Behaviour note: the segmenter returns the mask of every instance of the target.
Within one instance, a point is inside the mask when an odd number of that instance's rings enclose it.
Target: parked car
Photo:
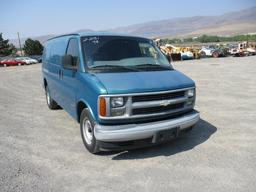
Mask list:
[[[251,45],[248,44],[248,42],[243,42],[241,43],[233,44],[229,44],[228,49],[229,47],[228,53],[229,51],[229,54],[236,57],[240,57],[254,55],[256,54],[256,52],[255,48]]]
[[[177,137],[182,132],[186,130],[191,130],[199,119],[199,113],[194,110],[195,98],[195,82],[182,73],[174,69],[163,54],[157,48],[152,40],[140,37],[124,36],[106,33],[80,33],[78,34],[63,35],[51,39],[46,42],[44,51],[42,68],[43,76],[43,84],[45,89],[47,106],[51,109],[56,109],[60,107],[67,111],[80,125],[81,134],[84,145],[91,153],[96,153],[102,150],[127,149],[150,145],[154,145],[165,142]]]
[[[19,60],[25,62],[27,65],[32,64],[38,63],[38,61],[34,59],[27,57],[17,57],[16,60]]]
[[[230,45],[229,48],[229,54],[235,57],[241,57],[246,56],[244,49],[240,49],[237,44],[235,45]]]
[[[201,57],[211,57],[214,51],[214,49],[212,48],[203,46],[201,50],[199,52],[201,55]]]
[[[7,66],[22,65],[27,64],[25,62],[11,58],[7,59],[4,59],[0,61],[0,65],[6,67]]]
[[[228,51],[227,50],[227,49],[220,47],[212,46],[204,47],[206,46],[202,47],[203,48],[199,51],[201,55],[201,57],[212,57],[216,58],[219,57],[223,57],[227,56]]]
[[[181,52],[181,56],[182,60],[185,60],[194,59],[194,54],[190,51],[183,51],[185,52]]]
[[[40,55],[31,55],[30,58],[37,60],[38,63],[41,63],[42,61],[42,56]]]

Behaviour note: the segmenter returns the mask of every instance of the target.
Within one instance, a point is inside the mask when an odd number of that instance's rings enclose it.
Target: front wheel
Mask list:
[[[95,122],[91,116],[89,111],[85,107],[82,112],[80,118],[80,129],[83,142],[85,146],[89,152],[94,154],[99,152],[100,151],[99,149],[98,142],[95,137],[94,134],[94,132]]]

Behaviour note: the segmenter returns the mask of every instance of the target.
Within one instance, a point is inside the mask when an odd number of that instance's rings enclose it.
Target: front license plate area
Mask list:
[[[175,127],[177,128],[167,129],[169,130],[163,130],[156,133],[155,137],[153,142],[155,143],[168,141],[177,137],[179,133],[179,127]]]

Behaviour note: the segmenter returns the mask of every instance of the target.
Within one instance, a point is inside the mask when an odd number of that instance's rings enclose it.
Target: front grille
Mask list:
[[[184,104],[185,103],[177,103],[179,104],[175,104],[164,106],[153,107],[147,108],[143,108],[133,109],[132,113],[134,114],[132,115],[140,115],[147,114],[158,113],[167,112],[173,110],[180,109],[178,108],[183,108]]]
[[[158,94],[146,95],[135,96],[132,98],[132,102],[138,102],[149,101],[164,100],[169,99],[173,99],[181,97],[184,97],[185,95],[185,91],[177,91],[179,92],[174,92]]]
[[[174,118],[181,116],[190,111],[193,110],[194,102],[190,105],[188,101],[194,100],[194,98],[189,98],[187,93],[189,89],[193,87],[189,88],[174,90],[158,92],[152,92],[136,93],[124,95],[119,96],[125,97],[124,114],[119,116],[112,116],[111,108],[107,109],[108,116],[104,117],[101,117],[104,122],[108,124],[116,123],[121,124],[143,122],[151,122],[159,120]],[[119,95],[111,95],[108,97],[106,97],[107,106],[110,106],[110,97],[118,97]]]
[[[155,116],[168,115],[172,115],[178,112],[182,112],[187,110],[186,101],[187,103],[187,93],[186,95],[187,90],[178,90],[176,91],[165,92],[155,93],[150,93],[147,95],[136,95],[131,97],[131,101],[132,105],[131,110],[131,116],[138,117],[146,116],[147,117]]]

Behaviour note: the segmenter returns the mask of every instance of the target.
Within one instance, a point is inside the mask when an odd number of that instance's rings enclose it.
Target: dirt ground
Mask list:
[[[51,111],[47,108],[44,94],[41,84],[41,64],[14,67],[0,68],[0,191],[22,191],[26,192],[33,191],[115,191],[192,191],[198,192],[203,191],[221,192],[232,191],[255,191],[256,187],[256,91],[256,56],[240,58],[218,58],[184,61],[174,63],[175,68],[183,72],[194,79],[197,85],[197,101],[196,108],[201,114],[201,119],[193,131],[167,144],[149,148],[129,151],[115,152],[105,152],[99,155],[91,155],[84,147],[80,136],[79,125],[64,110]]]

